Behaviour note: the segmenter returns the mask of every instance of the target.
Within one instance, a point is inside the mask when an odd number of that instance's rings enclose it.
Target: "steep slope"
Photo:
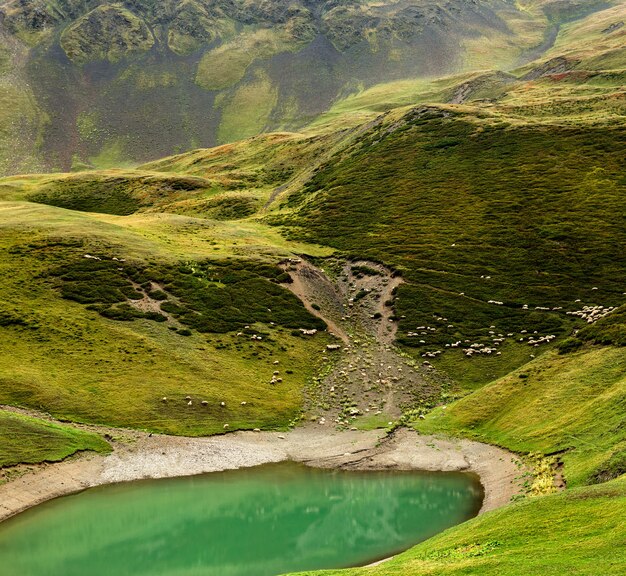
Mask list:
[[[301,127],[327,109],[339,97],[381,82],[494,67],[506,69],[527,61],[549,47],[559,23],[602,8],[603,4],[572,1],[515,3],[504,0],[418,0],[387,0],[381,4],[354,0],[342,3],[297,1],[189,0],[105,2],[101,0],[3,0],[0,4],[0,52],[12,65],[0,68],[0,89],[19,100],[21,130],[17,130],[15,114],[0,117],[6,159],[0,167],[5,175],[43,166],[52,171],[89,166],[100,168],[152,159],[179,151],[241,139],[269,129]],[[17,137],[21,149],[7,145]]]
[[[45,164],[41,155],[40,145],[44,127],[48,119],[37,99],[24,68],[30,50],[20,40],[12,36],[3,26],[0,17],[0,174],[15,173],[42,170]]]
[[[610,127],[521,124],[450,108],[417,107],[401,116],[391,114],[352,145],[326,163],[302,189],[282,199],[285,216],[272,216],[269,221],[289,227],[291,236],[334,246],[349,256],[374,259],[401,270],[406,282],[398,288],[395,309],[399,325],[398,340],[423,357],[454,356],[459,362],[445,366],[461,379],[471,363],[511,358],[512,365],[529,359],[556,337],[570,333],[576,312],[586,305],[612,307],[624,304],[625,268],[620,247],[626,242],[624,220],[624,128],[619,125]],[[523,358],[508,350],[517,347],[526,350]]]
[[[547,354],[499,380],[487,385],[443,410],[436,410],[423,421],[415,424],[422,431],[443,431],[456,435],[468,436],[506,447],[517,452],[550,454],[564,464],[563,472],[565,481],[572,485],[602,482],[626,473],[626,435],[624,429],[626,422],[626,348],[603,347],[587,349],[563,356]]]

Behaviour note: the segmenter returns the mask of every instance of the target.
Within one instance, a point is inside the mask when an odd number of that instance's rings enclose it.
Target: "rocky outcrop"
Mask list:
[[[93,60],[108,60],[113,62],[117,61],[131,53],[149,50],[154,44],[154,39],[145,22],[127,9],[111,5],[102,5],[80,18],[63,32],[61,39],[61,45],[69,58],[77,63]]]

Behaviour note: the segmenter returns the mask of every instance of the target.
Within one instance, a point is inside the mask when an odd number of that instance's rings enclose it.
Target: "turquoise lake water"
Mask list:
[[[181,478],[134,482],[100,487],[47,502],[0,524],[0,575],[7,576],[273,576],[293,571],[361,565],[398,552],[477,514],[484,494],[475,477],[462,474],[403,472],[360,472],[312,469],[295,463],[281,463],[233,471]]]

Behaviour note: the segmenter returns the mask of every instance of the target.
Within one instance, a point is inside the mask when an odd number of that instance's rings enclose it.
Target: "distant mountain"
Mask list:
[[[605,4],[575,0],[516,2],[509,0],[385,0],[375,3],[358,0],[128,0],[111,4],[99,0],[0,0],[0,175],[30,171],[79,169],[88,166],[104,168],[126,162],[144,161],[177,152],[233,141],[272,129],[298,129],[317,117],[338,99],[379,83],[405,78],[430,77],[478,69],[508,69],[538,56],[551,46],[561,21],[574,18]]]

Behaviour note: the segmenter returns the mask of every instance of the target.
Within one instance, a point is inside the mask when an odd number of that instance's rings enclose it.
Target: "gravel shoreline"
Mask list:
[[[42,502],[98,485],[143,479],[183,476],[254,466],[266,463],[294,460],[314,467],[354,469],[384,469],[468,472],[478,474],[486,494],[480,513],[506,505],[520,490],[521,464],[514,454],[493,446],[467,440],[419,435],[413,431],[402,429],[389,436],[382,431],[330,431],[306,427],[285,433],[267,432],[238,432],[216,437],[191,438],[137,433],[134,442],[116,444],[110,455],[87,454],[62,462],[42,466],[0,486],[0,522]]]

